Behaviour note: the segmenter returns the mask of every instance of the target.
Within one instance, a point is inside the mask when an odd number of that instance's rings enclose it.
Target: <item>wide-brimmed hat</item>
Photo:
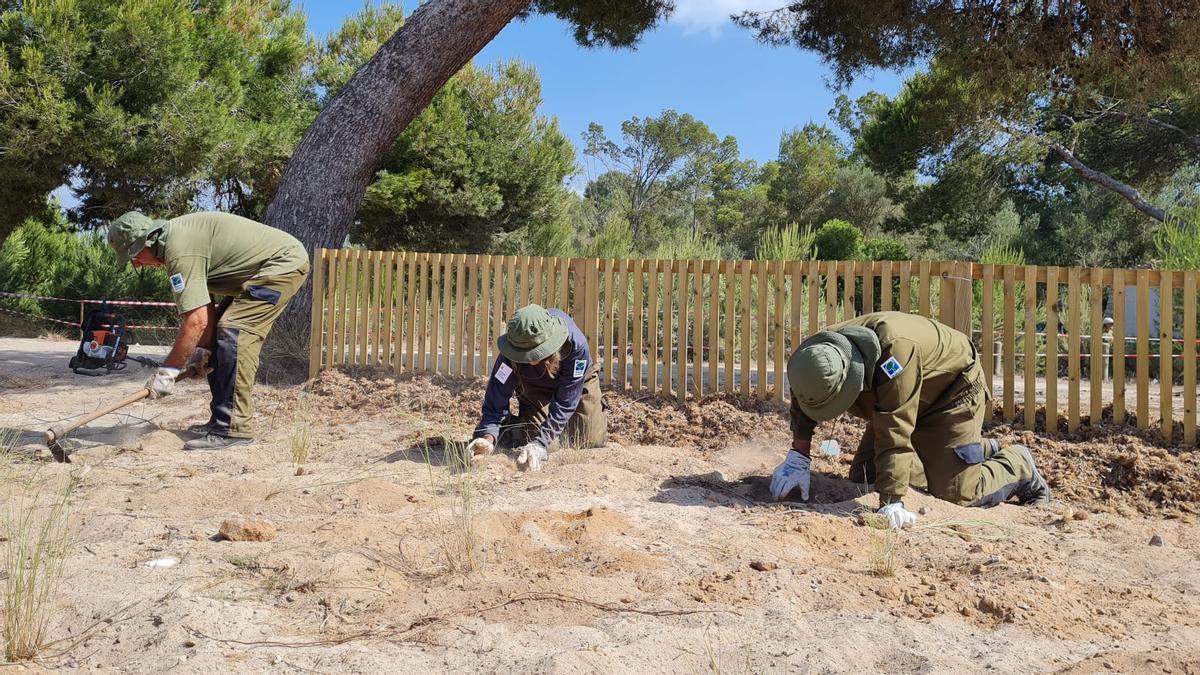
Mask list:
[[[560,350],[568,337],[568,329],[566,323],[562,318],[553,316],[544,308],[536,304],[531,304],[516,311],[506,325],[506,333],[498,338],[497,345],[501,353],[515,363],[530,363],[541,360]]]
[[[112,221],[108,227],[107,240],[116,255],[118,267],[122,267],[146,247],[149,237],[166,226],[166,221],[152,219],[136,211],[127,213]]]
[[[828,421],[848,410],[865,387],[870,384],[868,369],[873,368],[880,355],[879,341],[872,330],[859,326],[846,326],[836,330],[821,331],[805,339],[789,359],[787,370],[791,390],[802,411],[814,421]]]

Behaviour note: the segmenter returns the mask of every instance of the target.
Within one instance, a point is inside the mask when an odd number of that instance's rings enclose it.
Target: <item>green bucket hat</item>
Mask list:
[[[515,363],[530,363],[541,360],[558,351],[568,338],[568,329],[565,320],[553,316],[544,308],[536,304],[531,304],[516,311],[507,324],[506,333],[498,338],[497,343],[499,351]]]
[[[805,340],[789,359],[787,370],[790,388],[802,411],[811,419],[818,422],[830,420],[848,410],[865,387],[871,385],[870,374],[881,353],[880,343],[874,331],[860,326],[845,326],[836,330],[827,330],[816,333]]]
[[[167,223],[162,220],[154,220],[136,211],[127,213],[112,221],[109,225],[107,235],[107,241],[114,250],[117,259],[118,267],[123,267],[146,246],[148,240],[152,234],[163,229]]]

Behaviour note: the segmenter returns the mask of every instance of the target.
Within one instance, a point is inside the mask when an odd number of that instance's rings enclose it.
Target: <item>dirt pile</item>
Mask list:
[[[1200,453],[1193,449],[1164,446],[1159,431],[1106,426],[1070,434],[1033,433],[1000,423],[985,424],[985,435],[1009,443],[1029,445],[1057,496],[1097,512],[1131,509],[1150,514],[1191,514],[1200,512]],[[652,445],[680,447],[712,452],[752,439],[778,439],[782,445],[789,437],[787,410],[777,403],[744,397],[722,395],[684,402],[643,393],[608,391],[610,440],[626,446]],[[350,423],[374,417],[401,422],[418,417],[425,422],[445,426],[450,433],[469,434],[477,420],[486,382],[427,375],[395,375],[377,370],[363,368],[324,372],[304,388],[281,391],[281,397],[305,398],[316,416]],[[817,440],[836,439],[842,448],[841,464],[848,464],[866,426],[862,420],[845,417],[820,425]]]
[[[1055,491],[1055,496],[1099,511],[1126,513],[1130,508],[1143,513],[1174,515],[1200,513],[1200,449],[1165,445],[1159,430],[1141,430],[1106,425],[1081,430],[1073,434],[1047,434],[1014,429],[1005,423],[985,426],[985,434],[1001,439],[1005,443],[1022,443],[1033,449],[1041,470]]]
[[[657,445],[716,450],[751,437],[788,433],[787,411],[777,404],[756,399],[724,395],[686,402],[634,392],[607,391],[604,395],[609,407],[609,438],[622,445]],[[347,423],[378,416],[398,420],[417,415],[427,422],[443,424],[463,433],[469,433],[477,422],[485,390],[485,380],[465,380],[435,375],[395,375],[368,368],[351,368],[339,371],[325,371],[302,390],[281,393],[290,405],[306,394],[310,395],[309,404]]]

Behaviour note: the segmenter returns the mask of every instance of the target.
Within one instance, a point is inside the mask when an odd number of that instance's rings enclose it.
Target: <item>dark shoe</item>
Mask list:
[[[194,424],[187,427],[185,431],[188,433],[200,436],[204,436],[210,433],[211,429],[209,421],[201,424]]]
[[[255,442],[253,438],[230,437],[208,432],[203,438],[193,440],[186,442],[184,448],[187,450],[215,450],[224,449],[237,446],[249,445]]]
[[[1040,505],[1049,504],[1051,497],[1051,490],[1047,483],[1036,467],[1032,454],[1028,448],[1022,445],[1014,445],[1013,447],[1021,453],[1029,464],[1033,474],[1031,478],[1024,481],[1018,486],[1014,493],[1021,505]]]

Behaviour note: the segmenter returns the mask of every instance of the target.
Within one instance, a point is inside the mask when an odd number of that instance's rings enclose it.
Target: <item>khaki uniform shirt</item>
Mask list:
[[[176,304],[181,314],[206,305],[211,301],[210,295],[238,296],[244,284],[252,278],[286,274],[308,265],[308,255],[302,243],[290,234],[246,218],[222,212],[201,212],[170,219],[159,238],[154,252],[165,262]]]
[[[874,434],[876,488],[884,502],[899,499],[906,491],[915,453],[911,437],[924,416],[951,408],[967,396],[978,393],[960,381],[960,375],[976,362],[976,349],[965,334],[932,320],[920,316],[898,312],[879,312],[862,316],[827,328],[833,330],[849,325],[863,326],[874,331],[880,340],[883,353],[866,376],[863,390],[848,411],[855,416],[870,421]],[[811,440],[817,423],[805,416],[794,397],[791,409],[791,426],[794,440]]]

